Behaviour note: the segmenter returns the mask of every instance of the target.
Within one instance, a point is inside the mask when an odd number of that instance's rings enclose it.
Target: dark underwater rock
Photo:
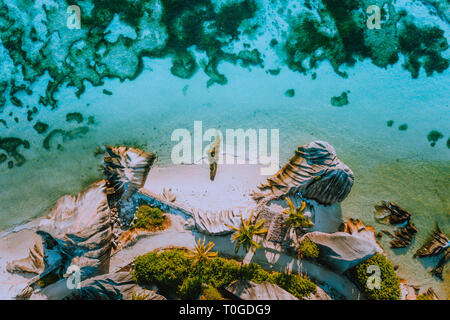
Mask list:
[[[48,124],[38,121],[33,127],[39,134],[42,134],[46,132],[49,126]]]
[[[89,132],[89,127],[85,126],[83,126],[68,131],[61,129],[55,129],[49,133],[46,137],[43,142],[43,147],[48,150],[50,150],[51,146],[58,137],[60,137],[59,141],[55,142],[56,144],[57,149],[61,149],[63,146],[58,142],[62,142],[62,143],[79,138],[85,135]]]
[[[431,146],[434,147],[436,145],[437,141],[443,138],[444,137],[442,133],[438,131],[434,130],[433,130],[429,132],[427,136],[427,140],[429,141]]]
[[[237,59],[241,60],[241,65],[242,67],[255,66],[262,66],[263,64],[263,60],[260,53],[257,49],[252,49],[254,50],[243,50],[238,53],[237,58]]]
[[[410,220],[411,214],[407,211],[394,202],[389,202],[383,201],[375,205],[375,218],[384,222],[386,220],[391,224],[399,224],[404,223]]]
[[[281,70],[280,68],[275,68],[277,69],[269,69],[267,72],[271,75],[276,76],[280,74]]]
[[[448,238],[440,229],[437,225],[429,239],[425,243],[414,255],[414,257],[422,257],[433,256],[438,255],[444,252],[448,248],[450,243]]]
[[[233,282],[224,289],[227,293],[229,295],[235,299],[244,300],[298,300],[297,298],[285,290],[281,288],[274,284],[268,282],[264,282],[259,284],[251,281],[245,280],[238,280]]]
[[[173,64],[170,70],[172,74],[180,78],[185,79],[190,79],[194,75],[198,68],[197,61],[196,63],[195,56],[190,51],[186,51],[182,53],[175,56],[172,61]]]
[[[339,96],[335,96],[330,99],[330,103],[334,106],[339,107],[341,107],[348,104],[349,102],[348,97],[348,93],[346,92],[341,92],[343,93]]]
[[[79,124],[79,123],[83,122],[84,119],[82,114],[78,112],[74,112],[72,113],[68,113],[66,116],[66,121],[69,122],[75,121],[76,122]]]
[[[21,146],[22,146],[26,149],[30,149],[30,144],[27,140],[23,140],[18,138],[13,137],[9,137],[7,138],[0,138],[0,149],[2,149],[6,151],[7,155],[12,157],[16,162],[16,166],[20,166],[24,164],[26,160],[24,156],[23,155],[19,153],[17,149]],[[8,164],[8,168],[12,169],[14,165],[13,161],[9,161]]]
[[[409,220],[406,226],[395,231],[394,238],[390,243],[390,247],[393,248],[403,248],[409,246],[414,237],[418,230],[417,229],[414,224],[410,224]]]
[[[285,91],[285,96],[291,98],[295,96],[295,90],[293,89],[289,89]]]

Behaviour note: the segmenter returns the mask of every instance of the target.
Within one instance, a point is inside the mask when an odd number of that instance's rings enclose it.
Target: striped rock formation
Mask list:
[[[243,280],[235,281],[225,288],[225,291],[231,299],[248,300],[298,300],[297,298],[285,290],[274,284],[268,282],[264,282],[259,284],[251,281]]]
[[[275,243],[283,243],[289,236],[289,231],[285,223],[289,215],[282,213],[284,212],[274,210],[264,205],[260,205],[255,210],[255,221],[264,219],[263,227],[269,231],[263,236],[265,240]]]
[[[299,193],[306,199],[314,200],[323,205],[329,205],[334,203],[341,202],[345,199],[351,190],[354,180],[353,173],[350,168],[337,158],[334,148],[326,142],[320,141],[315,141],[306,145],[299,147],[295,154],[285,166],[273,176],[267,179],[267,183],[263,184],[258,187],[260,191],[256,191],[251,195],[255,201],[266,203],[270,201],[282,198],[289,194]]]
[[[450,251],[449,249],[450,245],[450,241],[446,235],[441,231],[438,225],[436,225],[436,228],[431,236],[426,242],[414,255],[414,257],[421,257],[436,256],[444,253],[440,259],[435,267],[430,271],[433,275],[442,280],[443,278],[443,270],[445,265],[450,259]]]
[[[112,207],[122,198],[127,199],[140,188],[144,185],[147,176],[152,166],[156,159],[156,154],[145,152],[139,149],[124,146],[116,147],[105,146],[106,154],[104,158],[103,170],[107,185],[108,198]]]
[[[16,260],[11,262],[7,264],[7,271],[11,273],[26,273],[41,274],[45,269],[45,260],[43,242],[41,238],[37,237],[33,245],[29,250],[29,255],[25,258]]]
[[[40,223],[37,228],[35,241],[30,247],[29,256],[23,259],[16,260],[8,263],[7,271],[12,272],[31,273],[38,274],[29,280],[26,290],[21,296],[25,297],[31,295],[36,282],[52,273],[63,277],[71,265],[80,271],[80,279],[82,280],[95,275],[104,273],[109,271],[109,264],[113,238],[111,212],[108,204],[106,192],[106,180],[101,180],[91,185],[84,191],[75,196],[67,195],[60,198],[50,212]]]
[[[109,261],[113,238],[111,214],[106,195],[106,181],[102,180],[93,184],[76,196],[66,195],[59,199],[54,207],[46,218],[41,221],[37,233],[42,236],[45,242],[45,247],[51,247],[56,248],[61,254],[63,265],[63,272],[71,265],[75,265],[80,268],[82,278],[101,273],[107,272],[109,268]]]
[[[223,235],[228,234],[234,232],[227,225],[237,226],[236,227],[240,225],[241,213],[238,214],[231,210],[225,210],[217,212],[205,211],[201,211],[191,210],[191,218],[188,222],[188,226],[195,229],[200,232],[209,235]],[[243,214],[244,218],[248,215],[247,214]]]
[[[450,245],[450,242],[447,236],[440,230],[439,226],[437,226],[430,238],[426,242],[414,255],[415,258],[417,256],[422,257],[433,256],[438,255],[447,250]]]

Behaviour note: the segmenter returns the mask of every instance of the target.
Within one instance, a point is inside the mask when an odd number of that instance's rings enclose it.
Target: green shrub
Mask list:
[[[240,275],[242,279],[250,280],[257,283],[261,283],[265,281],[269,281],[270,273],[264,270],[260,265],[254,263],[246,265],[242,265],[240,271]]]
[[[218,288],[227,285],[233,281],[241,277],[241,267],[239,262],[232,260],[217,257],[208,261],[204,268],[204,272],[203,276],[204,278],[204,282],[212,285],[213,287]]]
[[[319,256],[319,247],[307,237],[305,237],[305,238],[300,244],[299,248],[299,252],[300,256],[309,259],[317,259]]]
[[[202,284],[206,284],[209,289],[203,292],[203,296],[207,298],[209,294],[216,296],[219,292],[212,292],[210,288],[218,289],[229,284],[235,280],[244,279],[259,283],[266,281],[276,284],[300,299],[316,291],[316,285],[304,277],[294,274],[288,275],[277,272],[269,272],[265,270],[260,266],[256,264],[243,265],[234,260],[217,257],[204,261],[199,268],[194,267],[194,259],[188,256],[184,251],[176,249],[159,252],[152,252],[136,258],[135,262],[134,277],[135,281],[141,285],[147,285],[156,284],[163,295],[175,295],[182,299],[196,299],[202,292]]]
[[[184,280],[178,291],[178,295],[181,299],[190,300],[197,299],[202,292],[202,281],[200,277],[198,276],[190,276]]]
[[[400,282],[391,263],[384,255],[377,253],[377,254],[358,265],[350,273],[355,277],[359,284],[363,289],[364,292],[370,300],[398,300],[400,296]],[[375,265],[379,267],[381,272],[381,285],[380,289],[369,289],[367,286],[367,280],[371,275],[367,273],[367,268],[371,265]]]
[[[176,293],[182,284],[184,279],[188,277],[190,270],[190,261],[181,250],[171,250],[160,253],[154,252],[136,258],[135,263],[135,269],[134,276],[136,281],[140,284],[148,285],[152,284],[156,284],[162,293]]]
[[[147,205],[140,205],[135,215],[135,219],[132,224],[131,229],[140,228],[154,230],[159,228],[163,225],[164,219],[163,212],[158,208],[153,208]]]
[[[296,297],[300,299],[307,296],[312,293],[316,293],[316,285],[309,280],[299,275],[293,274],[288,274],[277,272],[275,272],[270,275],[269,283],[270,282],[277,285],[290,293]]]
[[[210,285],[208,285],[203,291],[201,296],[200,299],[201,300],[225,300],[219,291],[215,288]]]

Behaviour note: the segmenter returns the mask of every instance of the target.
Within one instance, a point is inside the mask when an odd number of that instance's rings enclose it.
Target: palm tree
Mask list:
[[[253,211],[252,211],[249,218],[246,220],[244,220],[241,214],[241,224],[239,228],[230,225],[226,225],[236,232],[232,236],[232,241],[236,242],[235,253],[237,254],[242,245],[247,254],[246,258],[244,260],[245,264],[247,260],[250,261],[256,249],[262,247],[259,243],[254,240],[254,236],[264,234],[268,232],[268,230],[262,227],[266,219],[262,219],[254,223],[252,222],[253,218]]]
[[[194,259],[194,264],[199,264],[201,265],[205,262],[210,258],[216,257],[219,254],[216,252],[211,252],[212,248],[216,245],[214,243],[210,241],[206,246],[205,244],[205,240],[204,238],[202,243],[200,239],[198,239],[198,241],[193,250],[189,250],[191,251],[186,255],[189,257]]]
[[[286,219],[285,223],[288,229],[295,229],[293,230],[301,229],[303,232],[305,228],[310,228],[314,225],[309,218],[304,216],[303,212],[306,208],[306,202],[302,200],[301,205],[298,209],[295,206],[289,197],[285,200],[290,207],[282,212],[290,216]]]

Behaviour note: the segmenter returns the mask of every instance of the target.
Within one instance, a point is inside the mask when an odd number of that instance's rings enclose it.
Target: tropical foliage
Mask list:
[[[297,209],[289,197],[286,200],[288,205],[288,209],[284,210],[284,213],[289,215],[285,222],[285,223],[288,228],[297,229],[304,231],[305,228],[310,228],[314,225],[309,218],[305,217],[303,212],[306,208],[306,202],[301,200],[301,206]]]
[[[266,271],[258,264],[250,264],[246,265],[233,260],[220,257],[215,257],[205,260],[201,274],[192,267],[194,260],[188,252],[178,249],[173,249],[160,252],[152,252],[135,259],[134,274],[135,281],[142,286],[156,284],[163,295],[170,298],[195,299],[199,297],[215,299],[219,298],[220,294],[217,290],[236,280],[250,280],[257,283],[261,283],[265,281],[275,284],[286,290],[298,298],[301,299],[316,291],[315,284],[298,274],[287,274]]]
[[[215,246],[213,242],[210,241],[206,246],[205,243],[205,238],[202,243],[200,239],[198,239],[198,241],[194,248],[194,250],[191,250],[187,255],[188,257],[193,259],[195,265],[196,264],[202,264],[207,260],[211,258],[215,257],[219,254],[216,252],[211,252],[212,248]]]
[[[145,229],[155,231],[161,229],[163,225],[165,218],[161,209],[157,208],[153,208],[147,205],[139,206],[134,219],[131,225],[131,229]]]
[[[235,251],[237,253],[242,245],[247,254],[250,250],[254,253],[256,249],[262,247],[259,243],[254,240],[255,235],[261,235],[265,234],[269,230],[262,228],[265,221],[266,220],[262,219],[254,223],[253,222],[253,211],[252,211],[249,218],[245,220],[241,217],[241,224],[239,228],[229,225],[230,228],[235,231],[232,237],[233,242],[236,242],[236,246]]]
[[[299,256],[302,258],[313,259],[317,259],[319,256],[319,247],[307,237],[306,237],[301,241],[299,245]]]

